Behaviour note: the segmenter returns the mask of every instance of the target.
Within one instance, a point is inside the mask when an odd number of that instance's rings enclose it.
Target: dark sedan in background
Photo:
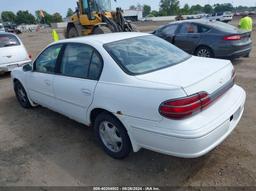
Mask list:
[[[250,37],[251,33],[250,32],[241,30],[231,25],[224,23],[216,21],[211,21],[204,19],[200,19],[196,20],[177,21],[161,27],[152,33],[166,40],[187,52],[194,55],[204,57],[229,58],[248,57],[251,51],[252,46],[252,42]]]

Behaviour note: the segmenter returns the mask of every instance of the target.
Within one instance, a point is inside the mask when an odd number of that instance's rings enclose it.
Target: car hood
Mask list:
[[[184,89],[186,93],[190,95],[197,92],[202,91],[206,91],[210,94],[228,82],[232,77],[232,73],[233,67],[230,61],[217,59],[203,58],[192,56],[191,58],[183,62],[173,66],[146,74],[142,75],[136,76],[137,79],[147,81],[163,84],[174,86],[178,86]]]

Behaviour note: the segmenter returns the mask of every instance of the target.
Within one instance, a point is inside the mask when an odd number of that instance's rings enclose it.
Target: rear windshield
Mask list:
[[[230,32],[232,33],[237,32],[238,28],[229,24],[223,23],[224,22],[214,21],[210,21],[209,25],[210,25],[217,29],[218,30],[225,32]]]
[[[16,46],[21,44],[19,42],[18,40],[15,36],[7,34],[0,34],[0,48],[12,46]]]
[[[136,37],[106,44],[105,43],[104,47],[111,56],[123,70],[127,73],[131,75],[136,75],[143,74],[162,69],[179,63],[190,58],[190,55],[166,41],[158,37],[151,35]]]

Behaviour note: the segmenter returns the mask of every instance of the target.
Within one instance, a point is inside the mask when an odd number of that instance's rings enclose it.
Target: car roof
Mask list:
[[[169,24],[173,24],[186,23],[193,23],[204,24],[208,24],[208,25],[214,22],[215,22],[217,21],[213,21],[208,19],[193,19],[191,20],[185,20],[172,22]]]
[[[151,35],[151,34],[136,32],[120,32],[118,33],[110,33],[106,34],[92,35],[84,37],[73,38],[69,39],[61,40],[56,43],[60,43],[73,42],[82,43],[89,43],[87,42],[102,44],[102,45],[105,44],[118,41],[127,39],[137,37]]]

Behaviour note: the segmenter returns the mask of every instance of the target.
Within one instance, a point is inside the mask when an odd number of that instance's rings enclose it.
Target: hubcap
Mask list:
[[[202,49],[198,51],[197,56],[202,57],[210,57],[210,52],[206,49]]]
[[[25,103],[26,101],[26,95],[24,91],[21,86],[18,86],[17,88],[17,92],[19,99],[22,103]]]
[[[100,125],[99,130],[100,137],[105,146],[111,151],[113,152],[117,152],[121,151],[123,144],[122,138],[120,136],[118,129],[111,123],[107,121],[102,121]]]

